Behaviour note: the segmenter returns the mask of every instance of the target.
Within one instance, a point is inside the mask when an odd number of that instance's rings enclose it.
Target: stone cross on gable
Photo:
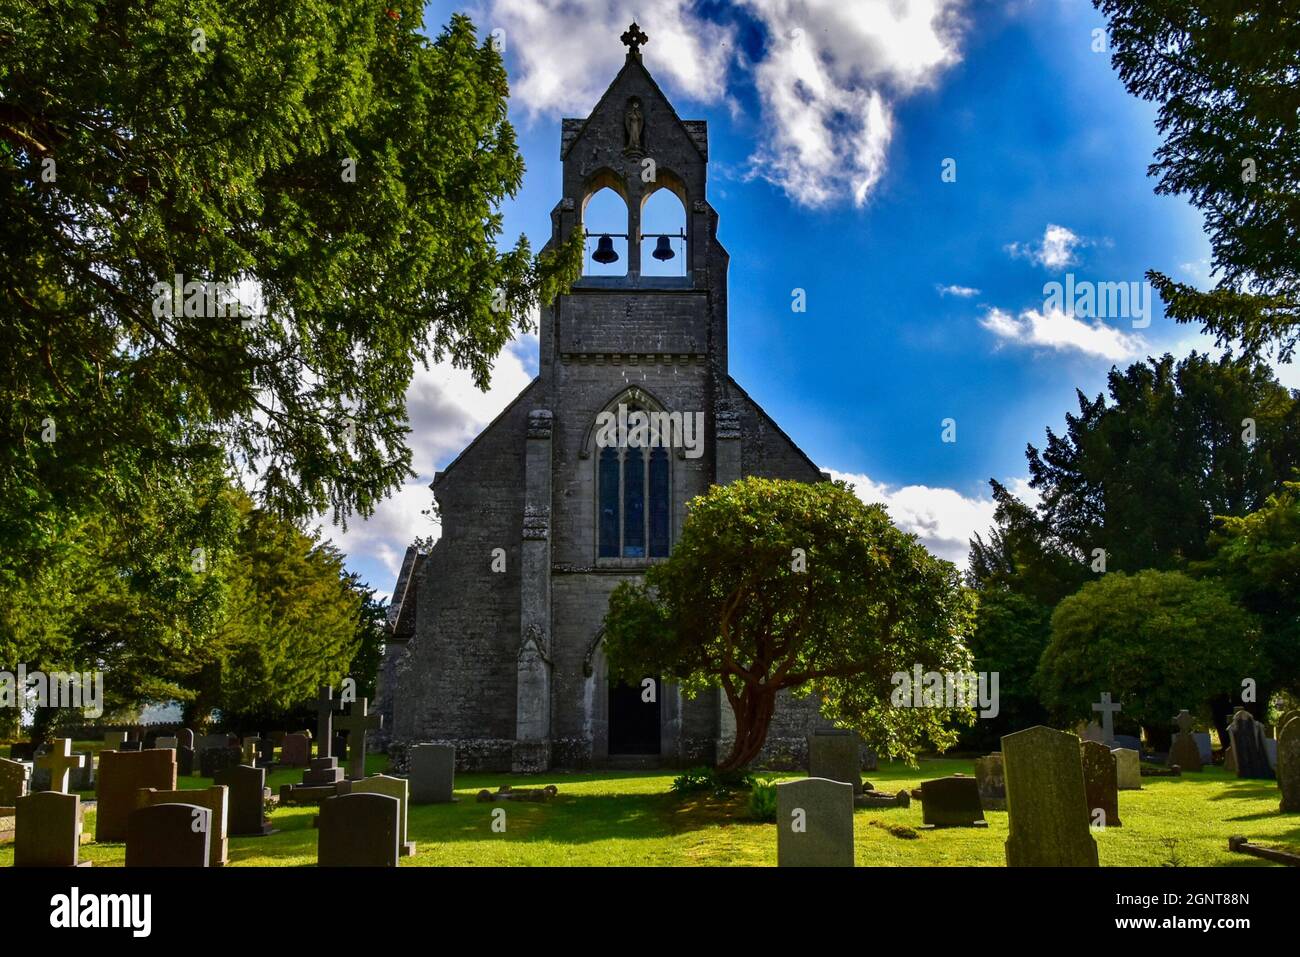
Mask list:
[[[648,37],[641,29],[637,23],[634,21],[620,38],[623,44],[629,47],[629,54],[634,57],[640,57],[640,46],[648,41]]]
[[[341,701],[334,696],[332,686],[324,685],[320,687],[316,703],[316,709],[318,721],[317,737],[318,741],[318,757],[325,758],[332,756],[332,741],[333,735],[332,728],[333,712],[341,706]]]
[[[50,790],[67,794],[69,770],[83,767],[86,760],[86,755],[75,755],[71,753],[72,741],[66,737],[54,740],[50,751],[34,760],[37,767],[50,770]]]
[[[365,743],[367,731],[382,729],[383,717],[379,714],[369,714],[368,709],[368,699],[361,698],[351,705],[347,716],[338,718],[335,722],[337,729],[348,733],[348,777],[358,779],[365,777]]]
[[[1102,692],[1100,702],[1092,704],[1092,710],[1102,713],[1102,724],[1104,737],[1107,744],[1114,741],[1113,718],[1113,713],[1122,710],[1122,705],[1117,702],[1112,702],[1110,692]]]
[[[1174,719],[1178,726],[1180,732],[1187,735],[1193,731],[1193,718],[1187,709],[1182,709]]]

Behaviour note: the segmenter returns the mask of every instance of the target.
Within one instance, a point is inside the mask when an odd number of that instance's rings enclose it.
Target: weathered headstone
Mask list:
[[[1285,724],[1279,725],[1278,747],[1277,778],[1281,794],[1280,811],[1285,813],[1300,812],[1300,716],[1288,718]]]
[[[1140,754],[1137,750],[1126,748],[1120,748],[1112,750],[1115,760],[1117,785],[1119,790],[1142,790]]]
[[[413,856],[416,851],[416,844],[407,842],[407,824],[409,801],[409,784],[407,780],[385,775],[377,775],[351,782],[350,790],[352,794],[365,793],[382,794],[397,798],[401,805],[399,816],[399,856]]]
[[[127,835],[127,819],[137,805],[135,796],[142,787],[170,791],[175,790],[177,777],[175,753],[166,749],[152,749],[138,752],[101,751],[99,757],[100,762],[96,785],[97,808],[95,839],[100,843],[125,840]]]
[[[979,791],[983,810],[1006,810],[1006,792],[1004,778],[1002,756],[999,752],[975,759],[974,765],[975,777]]]
[[[1202,770],[1203,762],[1200,748],[1194,737],[1192,716],[1188,710],[1184,709],[1174,719],[1179,729],[1172,739],[1167,764],[1179,766],[1183,772],[1198,772]]]
[[[978,784],[975,778],[957,775],[923,782],[920,787],[923,813],[923,827],[969,827],[986,826]]]
[[[127,825],[125,866],[130,867],[206,867],[210,865],[210,846],[209,835],[212,812],[204,806],[181,803],[164,803],[140,808],[130,813]]]
[[[311,760],[311,738],[301,734],[290,734],[285,736],[281,746],[280,763],[287,767],[307,767]]]
[[[1290,755],[1281,748],[1283,732],[1293,718],[1300,718],[1300,708],[1282,713],[1277,725],[1277,738],[1279,742],[1279,747],[1276,771],[1279,781],[1285,771],[1285,763]]]
[[[266,769],[250,766],[238,766],[219,771],[214,783],[229,788],[229,817],[228,832],[230,836],[265,836],[272,831],[271,825],[265,821],[266,779]]]
[[[276,743],[273,737],[263,737],[258,746],[257,761],[257,765],[265,767],[275,764],[275,757]]]
[[[14,866],[63,867],[82,866],[79,861],[79,850],[82,827],[80,796],[54,791],[43,791],[19,797],[16,806],[16,826],[14,856]]]
[[[31,772],[29,766],[22,762],[5,759],[0,759],[0,807],[15,807],[17,798],[27,793]]]
[[[851,784],[855,794],[860,794],[863,789],[861,770],[860,742],[857,734],[851,731],[835,729],[816,730],[807,736],[807,744],[809,759],[809,777],[845,782]]]
[[[1080,741],[1082,766],[1089,823],[1097,826],[1110,827],[1122,827],[1119,815],[1116,758],[1109,748],[1097,742]]]
[[[351,866],[394,867],[398,865],[401,803],[397,798],[377,793],[356,793],[328,798],[321,803],[318,824],[318,866]]]
[[[411,800],[413,804],[446,803],[454,801],[455,748],[449,745],[429,744],[419,744],[409,749],[409,778],[411,785]]]
[[[1213,746],[1211,736],[1208,732],[1193,732],[1192,736],[1196,743],[1201,761],[1202,765],[1208,765],[1213,763]]]
[[[35,759],[36,766],[46,770],[49,775],[49,782],[45,790],[66,793],[69,787],[69,773],[73,768],[80,769],[85,761],[85,756],[72,753],[72,741],[67,738],[59,738],[52,741],[49,752]]]
[[[806,778],[777,783],[777,847],[778,865],[794,867],[854,866],[853,789],[852,784],[819,778]]]
[[[1113,743],[1115,738],[1113,722],[1113,717],[1116,712],[1122,711],[1122,704],[1112,701],[1110,692],[1102,692],[1098,703],[1091,704],[1092,710],[1100,713],[1103,735],[1102,742],[1109,747],[1115,747]]]
[[[210,815],[207,832],[209,841],[208,866],[223,867],[227,861],[229,806],[229,792],[225,786],[214,786],[205,789],[168,790],[143,789],[136,793],[136,807],[146,807],[164,804],[185,803],[203,807],[210,811]]]
[[[348,714],[335,720],[336,728],[348,733],[348,778],[358,780],[365,777],[366,738],[367,732],[381,729],[383,725],[383,715],[368,713],[368,699],[360,698],[351,704]]]
[[[1263,730],[1250,713],[1244,710],[1238,710],[1228,728],[1236,770],[1238,778],[1257,779],[1274,779],[1274,774],[1268,760],[1265,746]]]
[[[1037,726],[1002,737],[1001,744],[1008,803],[1009,833],[1005,848],[1008,866],[1098,866],[1097,846],[1089,829],[1080,744],[1077,736],[1042,726]]]
[[[176,736],[178,744],[178,747],[195,748],[195,735],[193,730],[188,728],[183,728],[178,731]]]

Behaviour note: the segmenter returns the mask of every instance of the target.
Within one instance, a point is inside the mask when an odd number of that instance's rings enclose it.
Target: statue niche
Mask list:
[[[628,102],[625,114],[624,125],[624,153],[630,155],[640,155],[644,153],[644,118],[640,99],[636,97],[631,97]]]

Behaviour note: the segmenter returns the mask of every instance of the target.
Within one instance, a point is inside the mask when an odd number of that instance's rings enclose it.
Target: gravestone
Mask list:
[[[1193,735],[1193,720],[1189,710],[1183,709],[1174,719],[1179,730],[1173,737],[1167,761],[1168,765],[1178,765],[1183,772],[1198,772],[1202,770],[1203,762],[1200,747]]]
[[[222,747],[212,747],[199,750],[199,775],[208,778],[213,778],[219,772],[239,765],[242,760],[241,748],[228,746]]]
[[[347,734],[341,731],[335,731],[332,737],[331,752],[331,756],[337,759],[346,770],[349,753],[348,748],[348,738]]]
[[[311,787],[336,784],[344,780],[344,770],[337,766],[337,759],[332,757],[311,759],[310,766],[303,774],[302,785]]]
[[[183,728],[178,731],[176,736],[179,747],[183,747],[193,749],[195,748],[195,735],[193,730],[188,728]]]
[[[176,750],[178,746],[178,738],[175,736],[158,736],[154,742],[154,748],[159,749],[165,749]]]
[[[130,812],[127,825],[125,866],[130,867],[208,867],[210,863],[210,844],[208,834],[211,828],[211,811],[203,806],[180,803],[164,803],[144,807]]]
[[[333,741],[332,721],[334,712],[342,707],[342,701],[334,695],[332,687],[327,685],[319,687],[316,702],[317,722],[318,758],[338,757],[337,752],[332,751]],[[310,759],[310,751],[303,765],[304,767]]]
[[[139,752],[144,750],[142,741],[136,740],[126,740],[121,743],[119,750],[126,752]]]
[[[1238,710],[1228,728],[1235,764],[1236,773],[1239,778],[1254,779],[1274,779],[1274,774],[1268,760],[1264,740],[1263,729],[1246,710]]]
[[[118,751],[122,750],[121,746],[128,739],[125,731],[108,731],[104,733],[103,740],[104,744],[102,750],[113,750]]]
[[[35,756],[35,747],[29,742],[15,742],[9,745],[9,759],[14,761],[23,762],[31,762]]]
[[[1001,741],[1009,821],[1009,835],[1005,846],[1007,866],[1098,866],[1097,846],[1089,830],[1080,741],[1077,737],[1041,725],[1002,737]]]
[[[1116,734],[1110,750],[1124,749],[1136,751],[1140,755],[1142,750],[1140,738],[1136,736],[1130,735]]]
[[[1224,750],[1224,769],[1231,773],[1236,774],[1237,768],[1233,747],[1230,743]]]
[[[1116,712],[1122,711],[1122,704],[1112,701],[1110,692],[1102,692],[1098,703],[1091,704],[1092,710],[1101,714],[1102,736],[1101,742],[1107,745],[1108,749],[1114,747],[1115,733],[1114,735],[1113,717]]]
[[[177,733],[177,756],[178,770],[181,775],[190,776],[195,775],[198,769],[197,764],[197,757],[195,745],[195,735],[192,729],[182,728]]]
[[[1080,742],[1082,768],[1084,779],[1088,819],[1091,824],[1107,827],[1117,827],[1122,826],[1119,816],[1116,759],[1109,748],[1097,742]]]
[[[1285,770],[1285,763],[1289,755],[1281,747],[1283,732],[1292,719],[1300,716],[1300,709],[1284,712],[1277,723],[1277,738],[1279,742],[1279,747],[1277,765],[1275,769],[1279,781]]]
[[[70,791],[94,791],[96,778],[95,771],[96,755],[89,753],[81,753],[85,760],[79,767],[75,767],[70,771],[69,786]]]
[[[1126,748],[1120,748],[1112,751],[1115,761],[1117,786],[1119,790],[1142,790],[1140,756],[1137,750]]]
[[[66,737],[53,740],[49,751],[35,760],[36,767],[46,770],[49,776],[48,785],[42,789],[66,794],[69,787],[69,773],[73,768],[80,769],[85,761],[85,756],[72,754],[72,741]]]
[[[61,867],[90,866],[79,862],[79,849],[82,830],[80,796],[54,791],[43,791],[19,797],[16,806],[16,824],[14,858],[14,866]]]
[[[287,767],[307,767],[311,760],[311,739],[304,734],[287,734],[283,740],[280,755],[280,763]]]
[[[31,772],[30,767],[24,763],[7,759],[0,759],[0,807],[15,807],[17,798],[27,793]]]
[[[983,810],[1006,810],[1006,792],[1004,779],[1002,754],[998,753],[975,759],[974,765],[975,777],[979,791]]]
[[[1265,748],[1266,756],[1270,768],[1276,777],[1277,765],[1277,739],[1266,737],[1263,742]]]
[[[1285,724],[1279,725],[1278,747],[1277,778],[1281,794],[1280,811],[1285,813],[1300,812],[1300,716],[1288,718]]]
[[[275,757],[276,743],[273,737],[264,737],[259,743],[257,756],[258,760],[257,765],[265,767],[275,764]]]
[[[185,803],[204,807],[211,813],[207,832],[209,840],[208,867],[223,867],[227,862],[229,807],[229,790],[221,785],[203,789],[169,790],[143,789],[137,792],[136,807],[146,807],[171,803]]]
[[[1213,748],[1211,736],[1208,732],[1193,732],[1192,736],[1196,743],[1201,761],[1203,766],[1213,763]]]
[[[416,844],[407,842],[407,824],[410,788],[407,780],[385,775],[377,775],[351,782],[350,790],[351,794],[366,793],[382,794],[397,798],[400,802],[398,847],[400,856],[413,856],[416,851]]]
[[[1101,743],[1105,743],[1105,732],[1101,725],[1094,721],[1086,723],[1080,722],[1078,733],[1080,739]]]
[[[975,778],[957,775],[923,782],[920,786],[924,827],[979,827],[986,826],[978,784]]]
[[[409,778],[411,786],[411,800],[413,804],[446,803],[454,801],[455,750],[454,746],[434,744],[419,744],[409,749]]]
[[[137,806],[136,794],[142,787],[170,791],[176,789],[177,773],[175,753],[166,749],[152,749],[138,752],[101,751],[99,756],[100,764],[96,784],[97,807],[95,840],[100,843],[126,840],[128,818]]]
[[[778,867],[854,867],[853,788],[850,783],[810,777],[777,783],[777,847]]]
[[[368,732],[379,730],[383,727],[383,715],[369,713],[367,698],[361,698],[350,705],[348,714],[335,720],[335,727],[348,733],[348,777],[356,781],[365,777],[366,738]]]
[[[816,730],[807,737],[809,761],[809,777],[845,782],[852,785],[855,794],[862,794],[863,786],[861,772],[860,741],[857,734],[851,731],[836,729]]]
[[[214,783],[229,788],[229,815],[228,830],[229,836],[266,836],[272,832],[272,826],[265,820],[266,780],[266,769],[249,766],[238,766],[219,772]]]
[[[350,866],[393,867],[398,865],[401,803],[397,798],[377,793],[356,793],[327,798],[321,803],[318,824],[318,866],[327,867]]]

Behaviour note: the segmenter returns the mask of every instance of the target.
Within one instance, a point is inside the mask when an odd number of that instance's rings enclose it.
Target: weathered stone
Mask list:
[[[795,867],[854,866],[853,787],[848,783],[819,778],[806,778],[777,783],[777,845],[778,865]]]
[[[399,817],[399,852],[401,856],[413,856],[416,850],[415,844],[407,842],[407,823],[410,787],[407,780],[384,775],[377,775],[351,782],[350,794],[369,793],[382,794],[397,798],[401,805]]]
[[[986,826],[978,784],[975,778],[957,775],[923,782],[920,786],[924,827],[967,827]]]
[[[1183,772],[1200,772],[1203,765],[1200,747],[1194,736],[1192,716],[1185,708],[1174,718],[1179,730],[1173,737],[1167,761],[1169,765],[1178,765]]]
[[[203,789],[167,790],[148,788],[137,791],[136,806],[140,808],[166,804],[187,804],[205,807],[210,813],[206,832],[209,840],[208,866],[221,867],[227,863],[227,843],[229,812],[229,790],[222,785]]]
[[[1080,743],[1082,769],[1084,777],[1086,802],[1088,810],[1088,819],[1093,826],[1108,827],[1121,827],[1118,804],[1118,791],[1116,759],[1109,748],[1097,742],[1086,741]]]
[[[1122,711],[1122,704],[1112,701],[1110,692],[1102,692],[1099,702],[1091,705],[1092,710],[1101,714],[1102,734],[1101,739],[1095,739],[1106,745],[1108,749],[1116,747],[1113,719],[1115,713]]]
[[[1120,748],[1112,751],[1115,759],[1117,785],[1119,790],[1142,790],[1141,777],[1141,765],[1139,752],[1135,750],[1126,748]]]
[[[318,865],[323,867],[338,866],[367,866],[394,867],[398,865],[399,851],[401,802],[398,798],[376,793],[355,793],[328,798],[321,803],[318,824]]]
[[[447,745],[433,744],[420,744],[409,749],[409,778],[411,786],[411,801],[416,804],[454,802],[455,748]]]
[[[980,796],[981,804],[984,810],[997,810],[1001,811],[1006,809],[1006,792],[1004,778],[1002,754],[998,753],[975,759],[974,766],[975,776]]]
[[[218,772],[214,783],[228,788],[229,822],[228,832],[230,836],[266,836],[272,829],[265,819],[266,783],[266,772],[264,768],[248,766],[238,766]]]
[[[312,759],[311,754],[312,743],[310,737],[302,734],[287,734],[283,740],[280,751],[280,762],[282,766],[295,768],[308,766]]]
[[[176,788],[177,772],[175,753],[166,749],[151,749],[138,752],[101,751],[99,755],[99,767],[96,785],[97,806],[95,840],[100,843],[126,840],[128,817],[137,806],[136,799],[137,792],[144,787],[170,792]]]
[[[860,740],[856,733],[838,729],[816,730],[807,737],[809,768],[809,777],[844,782],[852,785],[855,794],[860,794],[863,789],[861,771]]]
[[[211,810],[195,804],[165,803],[140,808],[130,813],[127,826],[125,866],[130,867],[209,867],[210,844],[208,835],[211,825]]]
[[[1284,712],[1281,716],[1277,724],[1277,738],[1279,742],[1279,748],[1277,761],[1277,765],[1275,771],[1279,780],[1280,780],[1285,770],[1284,766],[1288,756],[1281,748],[1282,732],[1290,722],[1294,718],[1300,717],[1300,709]]]
[[[31,774],[31,768],[25,763],[8,759],[0,759],[0,807],[14,807],[16,802],[17,798],[27,793]]]
[[[1250,713],[1239,709],[1228,729],[1234,758],[1236,773],[1239,778],[1260,779],[1273,779],[1275,775],[1268,761],[1263,730]]]
[[[1277,773],[1278,782],[1281,793],[1280,810],[1285,813],[1300,812],[1300,715],[1288,719],[1285,724],[1279,726]]]
[[[1042,726],[1037,726],[1001,738],[1010,832],[1006,844],[1007,866],[1098,866],[1097,846],[1089,830],[1080,743],[1077,736]]]
[[[14,866],[63,867],[79,867],[79,850],[82,827],[80,797],[51,790],[18,797],[16,808],[16,827],[14,857]]]

